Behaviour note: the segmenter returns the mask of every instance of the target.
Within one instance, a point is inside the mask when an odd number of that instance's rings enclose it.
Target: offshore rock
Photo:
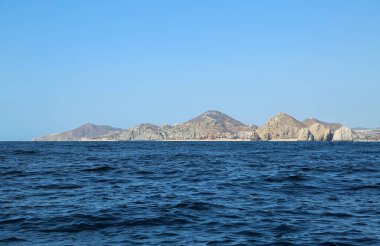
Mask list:
[[[303,123],[288,115],[284,113],[280,113],[273,117],[267,122],[257,130],[259,135],[262,140],[297,140],[301,130],[306,127]]]
[[[314,137],[313,135],[308,128],[303,128],[299,133],[298,138],[296,138],[300,141],[314,141]]]
[[[346,127],[342,127],[340,128],[334,132],[333,141],[353,141],[353,134],[352,130]]]
[[[319,123],[313,123],[309,128],[310,132],[313,134],[315,142],[316,141],[331,141],[333,137],[333,135],[332,130],[323,125]]]

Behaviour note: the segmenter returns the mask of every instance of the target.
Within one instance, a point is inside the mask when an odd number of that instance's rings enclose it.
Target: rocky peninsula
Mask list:
[[[57,133],[35,138],[34,141],[367,141],[369,140],[376,141],[380,140],[380,131],[368,131],[362,130],[357,132],[349,128],[337,123],[328,123],[313,118],[307,119],[302,122],[289,115],[283,113],[279,113],[270,119],[263,125],[259,127],[255,125],[247,125],[219,111],[210,110],[190,120],[180,124],[159,126],[152,124],[146,123],[126,129],[115,128],[110,126],[89,124],[83,125],[73,130]]]

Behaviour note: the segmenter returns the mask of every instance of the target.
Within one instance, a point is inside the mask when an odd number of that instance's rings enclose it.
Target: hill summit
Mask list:
[[[291,116],[284,113],[279,113],[273,117],[266,122],[263,126],[258,129],[258,134],[262,140],[269,140],[286,139],[288,140],[293,139],[297,139],[301,130],[307,126],[301,122],[297,120]]]
[[[168,135],[168,139],[177,140],[181,139],[184,140],[188,140],[195,139],[199,140],[206,139],[232,139],[239,138],[239,133],[243,135],[243,132],[251,132],[255,129],[246,125],[221,112],[214,110],[210,110],[184,123],[176,125],[172,128]]]
[[[34,140],[39,141],[71,141],[90,140],[94,139],[99,138],[102,136],[121,131],[122,129],[109,126],[105,125],[96,125],[88,123],[70,131],[66,131],[58,134],[57,133],[53,134],[49,134],[49,135],[34,139]]]

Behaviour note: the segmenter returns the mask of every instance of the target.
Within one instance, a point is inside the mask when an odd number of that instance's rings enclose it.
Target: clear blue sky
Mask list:
[[[209,109],[220,110],[246,123],[262,124],[270,117],[278,112],[286,112],[301,120],[308,117],[315,117],[326,121],[343,123],[351,127],[359,126],[380,127],[380,0],[343,0],[287,1],[256,0],[236,1],[206,0],[192,1],[56,0],[0,0],[0,140],[28,140],[33,137],[71,129],[88,122],[125,128],[144,122],[173,124],[187,120]]]

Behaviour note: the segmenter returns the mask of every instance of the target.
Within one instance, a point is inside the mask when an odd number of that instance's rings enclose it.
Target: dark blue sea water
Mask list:
[[[312,143],[290,142],[74,142],[51,143],[31,142],[1,142],[0,147],[0,244],[25,245],[228,245],[380,245],[380,143]]]

